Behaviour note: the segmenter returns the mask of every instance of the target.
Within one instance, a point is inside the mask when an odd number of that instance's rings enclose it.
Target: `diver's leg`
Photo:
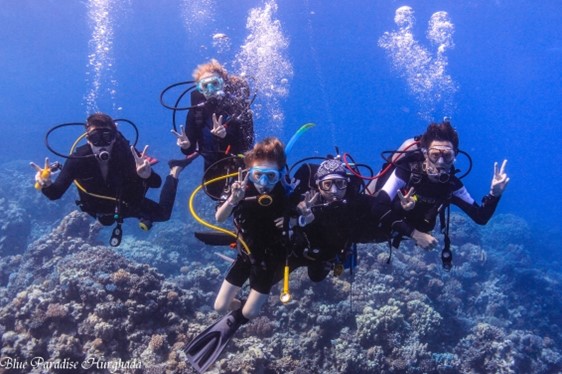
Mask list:
[[[246,318],[250,320],[258,316],[260,312],[262,307],[268,300],[269,294],[264,294],[252,289],[249,294],[248,298],[242,310],[242,315]]]
[[[176,196],[178,183],[178,179],[170,174],[166,178],[160,194],[158,214],[155,214],[154,221],[166,221],[170,219]]]
[[[214,309],[220,312],[224,312],[231,310],[239,309],[241,306],[241,301],[235,298],[235,297],[243,285],[248,279],[250,275],[251,265],[249,259],[239,254],[228,271],[215,300]]]
[[[241,304],[240,300],[234,298],[242,287],[234,285],[230,283],[226,280],[224,280],[219,291],[215,300],[214,306],[214,310],[220,313],[224,313],[230,310],[240,309]]]

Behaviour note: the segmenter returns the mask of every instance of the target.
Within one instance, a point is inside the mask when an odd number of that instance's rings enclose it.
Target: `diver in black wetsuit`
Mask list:
[[[394,232],[397,237],[409,235],[421,248],[432,249],[437,243],[437,239],[430,234],[435,226],[437,218],[451,204],[459,206],[476,224],[485,225],[493,215],[501,196],[509,181],[505,171],[506,159],[499,168],[496,162],[490,192],[482,200],[482,205],[477,204],[455,173],[454,161],[459,151],[458,134],[448,121],[438,124],[434,123],[430,124],[420,140],[419,149],[408,153],[398,162],[396,168],[382,187],[375,195],[377,200],[376,207],[381,226],[388,232]],[[442,256],[444,268],[450,268],[452,255],[449,250],[443,251]],[[448,235],[445,239],[447,248]]]
[[[249,87],[246,81],[239,77],[228,74],[225,68],[217,61],[213,59],[209,62],[198,66],[193,74],[197,89],[191,92],[191,107],[187,116],[185,130],[181,127],[180,132],[171,131],[177,138],[177,143],[184,155],[201,154],[204,158],[205,179],[209,180],[229,173],[228,168],[235,171],[239,166],[243,166],[239,159],[231,160],[236,165],[231,165],[227,162],[214,165],[217,161],[227,158],[231,155],[238,155],[250,150],[254,142],[253,117],[250,108]],[[226,181],[214,183],[207,187],[207,192],[216,199],[221,197]]]
[[[328,159],[319,165],[305,164],[300,167],[295,174],[294,178],[300,181],[292,196],[295,198],[304,197],[297,205],[297,210],[300,214],[293,228],[294,256],[290,258],[291,270],[300,266],[307,266],[309,278],[313,281],[318,282],[324,279],[333,268],[337,275],[343,270],[343,264],[349,256],[353,256],[352,247],[356,242],[372,241],[376,225],[373,212],[375,200],[372,196],[359,193],[360,183],[351,173],[347,171],[345,165],[338,159]],[[364,239],[369,232],[369,239]]]
[[[81,210],[91,215],[104,225],[111,225],[116,222],[121,223],[124,218],[135,217],[141,219],[141,228],[149,229],[153,221],[167,221],[170,217],[176,194],[179,174],[183,168],[176,166],[172,167],[161,192],[159,204],[145,197],[148,188],[158,188],[161,184],[161,177],[152,170],[149,159],[145,154],[148,146],[139,154],[129,143],[118,130],[113,119],[108,114],[96,113],[87,118],[86,133],[87,144],[79,147],[68,159],[55,181],[51,181],[50,172],[45,172],[50,166],[47,158],[43,169],[36,164],[31,163],[37,172],[35,179],[43,194],[51,200],[59,199],[74,181],[77,185],[80,199],[77,203]]]
[[[222,222],[232,215],[240,237],[247,245],[240,251],[225,278],[217,295],[214,306],[215,310],[222,313],[230,312],[203,332],[190,343],[186,349],[188,359],[197,371],[202,372],[215,361],[237,329],[242,325],[258,316],[263,305],[267,302],[272,286],[278,281],[278,274],[282,274],[288,253],[288,241],[284,233],[276,225],[277,218],[287,215],[286,211],[289,206],[289,201],[283,181],[286,158],[283,145],[277,138],[266,138],[247,153],[244,161],[248,170],[245,178],[239,170],[239,177],[231,184],[229,194],[222,199],[215,215],[217,221]],[[244,305],[236,296],[246,282],[249,282],[250,291]]]

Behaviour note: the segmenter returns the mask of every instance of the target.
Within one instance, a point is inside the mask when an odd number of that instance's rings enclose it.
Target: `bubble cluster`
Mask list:
[[[215,33],[212,37],[212,44],[216,51],[220,54],[230,51],[231,47],[231,41],[227,34],[221,33]]]
[[[446,71],[448,61],[445,52],[449,49],[454,47],[453,37],[454,31],[454,25],[446,12],[442,11],[433,14],[428,23],[427,38],[436,49],[434,53],[419,43],[414,37],[413,30],[415,23],[414,10],[408,6],[397,8],[394,20],[399,29],[391,32],[385,32],[379,40],[378,45],[386,50],[391,60],[394,68],[406,81],[411,94],[415,97],[420,106],[420,116],[426,120],[430,120],[438,114],[443,115],[451,115],[454,107],[453,97],[457,89],[457,85]]]
[[[280,21],[274,18],[279,5],[274,1],[268,1],[263,8],[255,8],[250,10],[246,25],[249,34],[236,57],[235,65],[237,66],[240,75],[247,77],[257,91],[258,97],[253,109],[257,118],[263,115],[267,116],[267,120],[276,128],[268,128],[268,131],[275,130],[280,130],[284,119],[284,114],[281,107],[280,99],[286,97],[289,92],[289,80],[293,75],[293,66],[286,56],[286,51],[289,45],[288,39],[283,33]]]
[[[92,32],[89,42],[89,50],[87,71],[89,90],[85,96],[87,109],[87,113],[91,113],[99,111],[99,100],[108,98],[115,111],[116,107],[115,100],[117,92],[117,82],[114,78],[114,58],[113,51],[114,31],[113,26],[116,15],[116,4],[115,0],[89,0],[87,5],[89,22]]]
[[[214,23],[215,5],[215,0],[183,0],[182,5],[182,14],[185,26],[188,33],[193,35],[197,35],[209,24]]]

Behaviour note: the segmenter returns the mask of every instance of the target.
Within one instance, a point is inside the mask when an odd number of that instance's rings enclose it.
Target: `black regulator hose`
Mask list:
[[[85,127],[85,122],[72,122],[70,123],[65,123],[57,125],[48,130],[45,136],[45,144],[48,150],[54,154],[60,157],[68,159],[79,158],[84,158],[91,157],[91,155],[85,156],[75,156],[61,153],[57,151],[50,145],[49,138],[54,131],[64,127],[77,126]],[[125,122],[131,125],[135,132],[135,139],[132,145],[136,147],[138,142],[139,134],[138,127],[131,121],[127,119],[114,119],[114,122]]]

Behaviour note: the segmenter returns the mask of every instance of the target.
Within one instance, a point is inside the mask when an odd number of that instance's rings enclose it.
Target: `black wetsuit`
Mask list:
[[[290,259],[291,269],[301,266],[307,266],[310,279],[314,281],[320,281],[326,277],[331,264],[344,262],[349,253],[353,243],[372,241],[375,236],[376,223],[374,217],[374,207],[375,199],[371,196],[358,193],[358,185],[349,182],[343,201],[326,203],[320,199],[311,209],[315,218],[311,223],[303,227],[294,227],[294,257]],[[314,193],[318,190],[314,182],[313,177],[319,165],[303,164],[295,174],[295,178],[301,182],[293,194],[294,206],[307,190]]]
[[[475,223],[482,225],[486,224],[492,216],[500,199],[490,195],[483,196],[482,205],[478,205],[468,192],[461,181],[456,176],[451,176],[448,182],[444,183],[431,181],[425,173],[416,171],[421,169],[419,163],[400,162],[400,167],[395,169],[380,191],[376,192],[377,206],[377,215],[380,219],[381,226],[388,231],[393,231],[401,235],[410,236],[414,229],[423,232],[428,232],[434,229],[440,210],[448,204],[458,205]],[[408,212],[404,210],[397,195],[397,189],[409,190],[410,187],[414,187],[417,200],[414,208]],[[412,174],[419,177],[412,178]]]
[[[268,294],[282,272],[287,255],[288,243],[281,230],[276,227],[275,218],[287,216],[288,200],[284,187],[278,182],[269,195],[274,199],[270,206],[261,206],[255,198],[259,195],[252,183],[247,186],[246,197],[233,210],[234,221],[242,237],[249,247],[251,252],[250,257],[245,253],[240,253],[226,275],[226,279],[229,283],[241,287],[249,279],[251,288],[262,294]]]
[[[136,217],[154,221],[167,221],[170,217],[175,198],[178,180],[168,175],[160,196],[160,204],[144,197],[148,188],[158,188],[161,184],[161,177],[153,171],[149,178],[143,179],[137,175],[135,161],[130,149],[129,143],[119,134],[111,152],[111,156],[108,162],[108,171],[105,180],[102,174],[98,160],[93,154],[89,145],[84,145],[78,148],[73,155],[77,158],[69,158],[56,179],[51,185],[42,189],[43,194],[51,200],[60,199],[75,179],[88,193],[78,188],[80,199],[77,203],[81,210],[97,218],[103,225],[112,225],[115,221],[114,215],[118,212],[120,218]],[[91,196],[91,194],[99,195],[104,197]]]
[[[253,118],[249,106],[249,89],[246,83],[240,80],[227,79],[225,83],[224,97],[205,99],[203,94],[196,90],[191,93],[191,103],[192,109],[189,110],[186,120],[185,132],[191,144],[190,148],[182,149],[183,154],[190,155],[197,150],[204,158],[204,167],[206,171],[206,181],[227,174],[232,170],[224,170],[230,167],[233,171],[244,164],[228,165],[221,164],[211,170],[208,169],[214,163],[231,155],[242,154],[252,148],[254,141]],[[226,136],[222,139],[212,134],[213,124],[212,117],[214,113],[216,117],[223,116],[223,123],[226,129]],[[230,182],[225,181],[208,185],[207,190],[211,195],[217,198],[221,196],[225,184]]]

